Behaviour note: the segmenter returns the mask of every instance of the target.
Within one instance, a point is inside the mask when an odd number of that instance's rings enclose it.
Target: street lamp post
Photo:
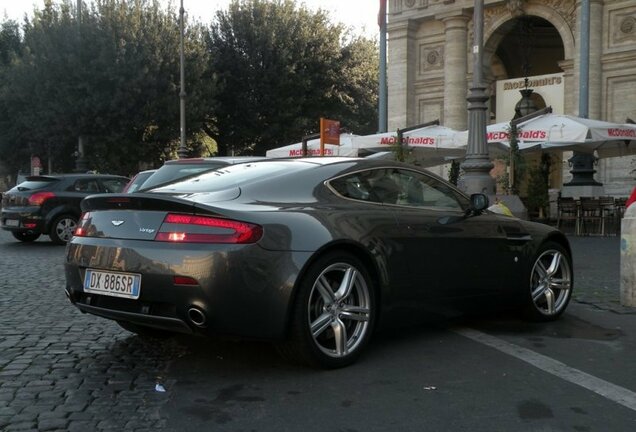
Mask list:
[[[468,103],[469,119],[468,143],[465,161],[460,165],[463,173],[458,185],[465,192],[469,194],[476,193],[483,193],[489,195],[495,195],[496,191],[495,180],[489,175],[490,171],[494,166],[489,157],[486,138],[487,102],[489,98],[486,92],[486,87],[483,83],[482,71],[483,59],[483,23],[484,0],[475,0],[473,20],[474,27],[473,62],[473,74],[472,85],[467,99]]]
[[[185,103],[186,99],[185,84],[184,59],[184,13],[183,0],[181,0],[180,3],[180,58],[180,91],[179,95],[180,101],[180,144],[178,152],[179,159],[187,157],[188,153],[186,146],[186,134],[185,111]]]

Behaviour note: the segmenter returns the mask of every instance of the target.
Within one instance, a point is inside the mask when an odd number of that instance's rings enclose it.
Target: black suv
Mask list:
[[[58,175],[28,176],[26,180],[5,193],[2,199],[2,208],[0,219],[3,229],[10,231],[15,238],[24,242],[30,242],[35,240],[43,234],[48,234],[53,242],[59,244],[65,244],[71,239],[81,212],[80,203],[83,198],[92,194],[121,192],[129,180],[128,178],[114,175],[86,174],[64,174]]]

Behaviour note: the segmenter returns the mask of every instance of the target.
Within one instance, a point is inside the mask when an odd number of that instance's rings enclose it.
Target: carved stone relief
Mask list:
[[[520,9],[526,8],[529,2],[527,0],[523,2],[516,2],[501,4],[493,7],[489,7],[484,10],[484,29],[492,29],[493,23],[504,17],[519,16]],[[542,0],[540,4],[552,9],[563,18],[571,29],[574,29],[576,24],[576,6],[574,0]]]
[[[626,47],[633,48],[633,45],[636,40],[636,8],[630,8],[628,9],[622,9],[618,11],[610,11],[609,15],[610,43],[610,47],[613,48]]]
[[[432,71],[437,70],[443,69],[444,65],[444,50],[443,46],[435,45],[426,45],[424,44],[419,46],[419,72],[420,74]]]

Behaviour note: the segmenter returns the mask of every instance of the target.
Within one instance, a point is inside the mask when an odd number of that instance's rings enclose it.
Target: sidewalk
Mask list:
[[[620,314],[636,314],[636,308],[625,307],[620,304],[620,236],[605,237],[568,236],[573,251],[574,271],[574,282],[573,301],[594,306],[599,309],[605,310]]]

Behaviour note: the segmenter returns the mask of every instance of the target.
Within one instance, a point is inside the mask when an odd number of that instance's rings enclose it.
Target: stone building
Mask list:
[[[467,104],[466,98],[472,75],[472,58],[473,0],[389,0],[388,19],[388,128],[392,130],[437,119],[446,126],[462,130],[468,127]],[[524,78],[528,78],[538,106],[551,105],[555,113],[578,115],[581,0],[485,0],[484,23],[484,77],[490,91],[490,122],[511,120],[514,115],[514,105],[522,98],[519,92],[524,86]],[[623,123],[636,118],[636,100],[631,97],[636,91],[636,0],[590,0],[589,85],[589,118]],[[604,195],[627,196],[634,185],[634,156],[598,159],[595,179],[603,183]],[[556,153],[557,167],[551,174],[551,187],[558,189],[571,178],[568,160],[572,153]]]

